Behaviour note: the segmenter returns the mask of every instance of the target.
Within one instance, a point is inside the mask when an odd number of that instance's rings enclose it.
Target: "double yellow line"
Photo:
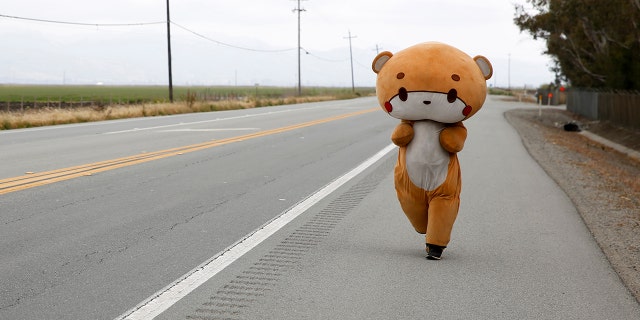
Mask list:
[[[297,124],[224,139],[208,141],[207,142],[142,154],[66,168],[45,172],[41,172],[0,180],[0,195],[23,190],[35,187],[85,176],[89,176],[93,174],[161,159],[214,147],[232,143],[289,131],[342,119],[371,112],[379,108],[374,108]]]

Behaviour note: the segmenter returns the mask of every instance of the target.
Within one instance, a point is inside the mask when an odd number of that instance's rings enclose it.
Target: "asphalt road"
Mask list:
[[[31,177],[47,171],[124,158],[91,171],[83,171],[76,178],[0,194],[0,319],[113,319],[149,296],[347,171],[388,144],[389,119],[376,109],[372,99],[367,99],[166,117],[138,119],[0,132],[0,181],[15,177]],[[207,144],[213,144],[200,150],[187,149],[174,154],[163,153],[154,160],[137,164],[131,157],[187,146]],[[370,112],[341,119],[335,117],[364,111]],[[28,181],[26,187],[36,184]],[[309,126],[297,128],[301,123]]]
[[[526,152],[517,135],[501,114],[512,105],[490,97],[484,109],[466,123],[470,134],[464,151],[460,154],[463,176],[462,206],[452,239],[442,261],[425,260],[423,238],[411,230],[395,199],[391,170],[395,161],[395,149],[389,149],[389,135],[396,122],[378,109],[374,98],[247,110],[119,121],[0,132],[0,194],[0,250],[0,319],[137,319],[157,315],[158,319],[621,319],[640,319],[640,307],[615,274],[567,197]],[[12,176],[23,182],[9,188]],[[63,168],[75,168],[61,172],[48,172]]]

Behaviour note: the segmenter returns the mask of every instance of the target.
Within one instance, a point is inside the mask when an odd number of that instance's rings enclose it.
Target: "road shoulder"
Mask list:
[[[596,241],[624,283],[639,302],[640,300],[640,184],[637,178],[640,174],[640,163],[627,155],[576,132],[563,131],[562,124],[574,120],[562,110],[548,109],[539,110],[531,108],[510,110],[505,113],[505,117],[518,132],[525,146],[531,155],[557,183],[573,202]]]

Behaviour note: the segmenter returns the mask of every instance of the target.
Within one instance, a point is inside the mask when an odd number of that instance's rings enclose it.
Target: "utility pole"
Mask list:
[[[292,11],[297,11],[298,27],[298,80],[298,96],[301,96],[301,49],[302,51],[301,44],[301,40],[300,33],[301,35],[300,20],[301,12],[306,11],[305,9],[301,9],[300,4],[301,0],[297,0],[297,8]]]
[[[509,53],[508,56],[508,91],[511,92],[511,80],[510,82],[511,74],[511,53]]]
[[[350,56],[351,66],[351,72],[352,88],[352,92],[355,92],[354,77],[353,62],[351,38],[355,38],[358,36],[351,36],[351,33],[349,29],[348,37],[345,37],[345,39],[349,39]]]
[[[376,54],[379,54],[381,49],[378,44],[376,44],[376,48],[375,51],[376,49]]]
[[[171,47],[170,24],[170,17],[169,0],[166,1],[167,17],[167,33],[168,55],[168,68],[169,90],[169,98],[171,103],[175,102],[174,101],[173,93],[172,74],[172,66]]]

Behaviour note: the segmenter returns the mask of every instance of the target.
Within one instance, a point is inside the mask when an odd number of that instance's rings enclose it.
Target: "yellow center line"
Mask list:
[[[30,174],[0,180],[0,195],[67,180],[134,165],[166,158],[173,156],[197,151],[232,143],[289,131],[342,119],[371,112],[379,109],[377,108],[364,110],[297,124],[218,140],[214,140],[196,144],[141,154],[109,160],[49,171]]]

